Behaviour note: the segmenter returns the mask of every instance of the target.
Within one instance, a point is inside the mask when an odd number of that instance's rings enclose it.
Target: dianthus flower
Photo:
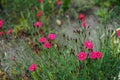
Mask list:
[[[12,33],[12,29],[10,29],[5,33],[8,35]]]
[[[0,20],[0,28],[2,28],[3,22],[3,20]]]
[[[85,18],[85,15],[81,13],[82,14],[79,14],[78,18],[82,20],[86,19]]]
[[[42,15],[42,11],[39,11],[36,15],[37,18],[41,16]]]
[[[92,49],[93,47],[93,43],[91,41],[87,40],[84,42],[84,47],[88,49]]]
[[[102,53],[100,52],[96,52],[96,55],[97,59],[103,58],[102,57]]]
[[[40,21],[34,23],[34,27],[42,27],[42,22],[38,22]]]
[[[78,56],[78,60],[84,61],[85,59],[86,61],[87,55],[85,52],[79,52],[77,56]]]
[[[37,67],[35,63],[32,63],[34,64],[30,65],[29,70],[32,71],[36,70]]]
[[[91,52],[90,51],[89,56],[91,59],[96,59],[97,57],[96,52]]]
[[[85,26],[87,25],[85,21],[81,23],[82,28],[83,27],[87,27]]]
[[[42,0],[37,0],[41,3],[44,1]]]
[[[44,48],[45,48],[49,49],[51,46],[52,45],[48,42],[45,42],[44,44]]]
[[[42,43],[44,43],[48,40],[44,37],[40,37],[42,38],[39,38],[39,42]]]
[[[56,4],[59,6],[63,3],[62,2],[61,0],[57,0]]]
[[[52,40],[56,39],[56,35],[54,34],[48,34],[48,39]]]
[[[93,59],[98,59],[102,58],[102,53],[100,52],[90,52],[89,55],[90,58]]]

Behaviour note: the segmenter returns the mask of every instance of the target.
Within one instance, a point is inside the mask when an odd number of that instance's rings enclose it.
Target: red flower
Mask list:
[[[35,28],[36,27],[42,27],[42,22],[38,22],[40,21],[36,22],[33,24]]]
[[[41,16],[42,15],[42,11],[39,11],[36,15],[37,18]]]
[[[63,1],[59,0],[55,3],[60,6],[62,3],[62,2]]]
[[[117,36],[120,37],[120,30],[117,31]]]
[[[83,27],[87,27],[85,26],[87,25],[85,21],[83,22],[82,22],[81,26]]]
[[[37,0],[41,3],[44,1],[42,0]]]
[[[29,69],[30,71],[34,71],[36,68],[37,67],[35,63],[32,63],[34,64],[30,65]]]
[[[85,19],[85,15],[81,13],[82,14],[79,14],[78,18],[82,20]]]
[[[42,43],[44,43],[48,40],[44,37],[40,37],[42,38],[39,38],[39,42]]]
[[[2,30],[0,33],[0,35],[1,37],[4,33]]]
[[[56,35],[54,34],[48,34],[48,39],[52,40],[56,39]]]
[[[91,52],[90,51],[89,56],[91,59],[96,59],[97,57],[96,52]]]
[[[96,52],[96,56],[98,59],[102,58],[102,53],[100,52]]]
[[[93,47],[93,43],[91,41],[87,40],[84,42],[84,47],[88,49],[92,49]]]
[[[102,58],[102,53],[100,52],[90,52],[89,57],[92,59],[98,59]]]
[[[44,44],[44,48],[45,48],[49,49],[51,46],[52,45],[48,42],[45,42]]]
[[[88,55],[84,52],[82,52],[78,53],[77,57],[78,55],[78,60],[82,60],[80,61],[86,60],[87,56]]]
[[[8,35],[12,33],[12,29],[10,29],[5,33]]]
[[[0,20],[0,28],[2,28],[3,22],[3,20]]]

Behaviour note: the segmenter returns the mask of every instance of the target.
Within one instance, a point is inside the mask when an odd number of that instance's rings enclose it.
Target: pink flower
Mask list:
[[[42,15],[42,11],[39,11],[36,15],[37,18],[41,16]]]
[[[1,37],[4,33],[2,30],[0,33],[0,35]]]
[[[88,49],[92,49],[93,47],[93,43],[91,41],[87,40],[84,42],[84,47]]]
[[[117,36],[120,37],[120,30],[117,31]]]
[[[37,0],[41,3],[44,1],[42,0]]]
[[[52,45],[48,42],[45,42],[44,44],[44,48],[45,48],[49,49],[51,46]]]
[[[34,27],[41,27],[42,26],[42,22],[35,22],[34,25]]]
[[[37,67],[35,63],[31,64],[33,65],[30,65],[29,70],[32,71],[36,70],[36,66]]]
[[[86,21],[82,22],[81,26],[84,27],[86,27],[86,22],[84,22]]]
[[[62,2],[63,1],[59,0],[55,3],[60,6],[62,3]]]
[[[102,53],[100,52],[96,52],[96,56],[98,59],[102,58]]]
[[[98,59],[102,58],[102,53],[100,52],[90,52],[89,57],[92,59]]]
[[[0,28],[2,28],[3,22],[3,20],[0,20]]]
[[[5,33],[8,35],[12,33],[12,29],[10,29]]]
[[[88,55],[84,52],[82,52],[78,53],[77,57],[78,55],[78,60],[82,60],[80,61],[86,60],[87,56]]]
[[[90,51],[89,56],[91,59],[96,59],[97,57],[96,52],[91,52]]]
[[[48,39],[52,40],[56,39],[56,35],[54,34],[48,34]]]
[[[39,42],[42,43],[44,43],[48,40],[44,37],[40,37],[42,38],[39,38]]]
[[[82,14],[79,14],[78,18],[82,20],[85,19],[85,15],[81,13]]]

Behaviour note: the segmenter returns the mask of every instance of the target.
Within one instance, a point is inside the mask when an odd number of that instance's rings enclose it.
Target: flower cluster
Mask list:
[[[80,15],[79,13],[78,19],[82,20],[81,21],[81,25],[82,27],[86,27],[87,24],[86,23],[85,15],[81,13]]]
[[[93,52],[89,52],[89,58],[92,59],[98,59],[102,58],[102,53],[98,51],[91,51]],[[92,50],[94,45],[91,41],[87,40],[85,41],[84,42],[84,47],[89,50]],[[82,61],[86,60],[87,56],[87,53],[85,52],[79,52],[77,56],[78,56],[78,60]]]
[[[56,35],[52,33],[50,35],[49,33],[47,37],[48,38],[44,37],[39,38],[39,42],[44,44],[44,48],[45,48],[49,49],[51,46],[50,42],[48,41],[51,40],[55,40],[56,39]]]
[[[5,33],[8,35],[12,33],[12,29],[10,29]],[[2,28],[3,24],[3,20],[0,20],[0,28]],[[1,37],[4,33],[4,31],[0,31],[0,35]]]
[[[102,58],[102,53],[100,52],[96,52],[98,51],[94,52],[94,51],[89,53],[89,57],[92,59],[98,59]]]
[[[56,39],[56,35],[54,33],[50,33],[50,35],[49,33],[47,37],[42,37],[38,39],[38,42],[42,43],[44,48],[48,49],[51,48],[51,41],[55,40]],[[38,21],[34,22],[33,26],[36,27],[42,27],[42,22],[39,21],[39,17],[41,17],[43,13],[41,12],[43,11],[39,11],[36,15],[37,20]],[[33,64],[29,66],[29,70],[32,71],[34,71],[36,68],[36,64],[34,62]],[[56,4],[59,5],[63,4],[62,3],[61,0],[58,0]],[[35,50],[35,53],[38,54],[39,53],[38,50]],[[37,0],[41,3],[44,1],[42,0]],[[8,34],[10,32],[9,30]]]

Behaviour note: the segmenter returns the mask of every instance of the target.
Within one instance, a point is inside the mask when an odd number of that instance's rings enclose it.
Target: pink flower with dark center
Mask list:
[[[89,56],[91,59],[96,59],[97,57],[96,52],[91,52],[90,51]]]
[[[37,67],[35,63],[34,62],[31,66],[30,64],[29,70],[31,71],[35,71]]]
[[[42,11],[39,11],[36,15],[37,18],[41,16],[42,15]]]
[[[120,30],[117,31],[117,36],[120,37]]]
[[[2,30],[0,33],[0,35],[1,37],[4,33]]]
[[[41,3],[44,1],[42,0],[37,0]]]
[[[56,38],[56,35],[54,34],[48,34],[48,39],[53,40],[57,39]]]
[[[82,61],[86,60],[87,56],[88,55],[84,52],[82,52],[78,53],[77,57],[78,55],[78,60]]]
[[[51,46],[52,45],[48,42],[45,42],[44,44],[44,48],[45,48],[49,49]]]
[[[0,28],[2,28],[3,22],[3,20],[0,20]]]
[[[12,33],[12,29],[10,29],[5,33],[8,35]]]
[[[59,0],[55,3],[59,6],[63,3],[61,2],[63,1]]]
[[[39,42],[42,43],[44,43],[48,40],[44,37],[40,37],[42,38],[39,38]]]
[[[92,49],[93,47],[93,43],[91,41],[87,40],[84,42],[84,47],[88,49]]]
[[[34,27],[42,27],[42,22],[38,22],[40,21],[34,23]]]
[[[102,53],[100,52],[96,52],[96,55],[97,59],[103,58],[102,57]]]
[[[78,18],[82,20],[85,19],[85,15],[81,13],[82,14],[79,14]]]

